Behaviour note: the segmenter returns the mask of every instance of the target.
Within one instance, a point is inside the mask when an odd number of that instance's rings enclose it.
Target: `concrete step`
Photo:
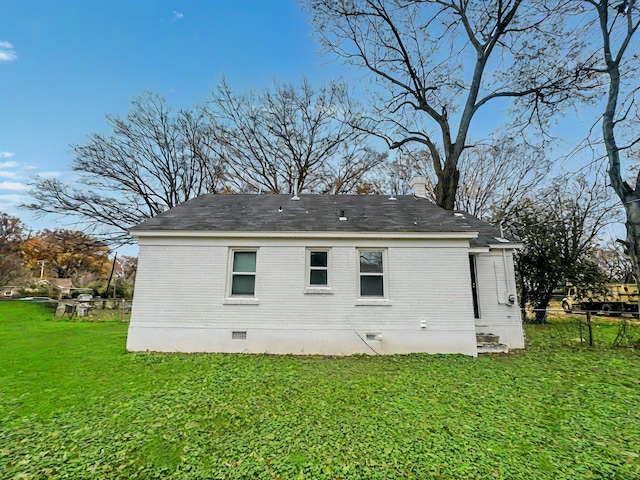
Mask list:
[[[494,353],[508,353],[509,351],[507,345],[498,343],[494,343],[478,342],[477,347],[477,354]]]
[[[488,344],[493,343],[498,344],[499,342],[499,336],[491,333],[477,333],[476,336],[476,340],[479,344],[482,343],[486,343]]]

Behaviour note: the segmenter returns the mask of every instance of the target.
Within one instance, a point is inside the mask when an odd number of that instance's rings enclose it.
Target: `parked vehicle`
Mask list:
[[[562,301],[562,308],[566,313],[570,313],[574,311],[588,311],[611,312],[612,314],[631,313],[638,316],[638,302],[640,298],[636,284],[606,284],[604,291],[593,292],[589,291],[580,292],[574,285],[568,288],[567,295]]]

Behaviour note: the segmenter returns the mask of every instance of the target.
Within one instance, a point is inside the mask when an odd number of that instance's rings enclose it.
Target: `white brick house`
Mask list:
[[[517,305],[512,254],[517,245],[505,239],[493,228],[468,214],[447,211],[417,196],[335,195],[202,195],[131,229],[140,246],[134,301],[126,348],[132,351],[233,352],[289,354],[385,354],[419,352],[477,354],[476,333],[495,333],[508,348],[524,347],[521,320]]]

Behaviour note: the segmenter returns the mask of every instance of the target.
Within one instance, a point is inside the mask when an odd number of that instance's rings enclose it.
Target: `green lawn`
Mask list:
[[[129,354],[125,352],[126,324],[111,321],[85,322],[53,319],[36,305],[0,301],[0,478],[75,479],[135,478],[182,479],[318,478],[353,479],[403,478],[512,479],[640,478],[640,355],[637,350],[600,348],[559,346],[560,330],[554,326],[538,326],[527,331],[532,347],[526,352],[480,357],[414,355],[383,357],[356,356],[347,358],[240,355]]]

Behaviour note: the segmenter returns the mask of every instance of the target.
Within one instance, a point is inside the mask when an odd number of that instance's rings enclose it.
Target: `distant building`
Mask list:
[[[68,278],[54,278],[52,277],[44,279],[38,280],[34,283],[37,285],[47,285],[55,291],[60,293],[60,296],[70,296],[72,287],[72,279]]]

